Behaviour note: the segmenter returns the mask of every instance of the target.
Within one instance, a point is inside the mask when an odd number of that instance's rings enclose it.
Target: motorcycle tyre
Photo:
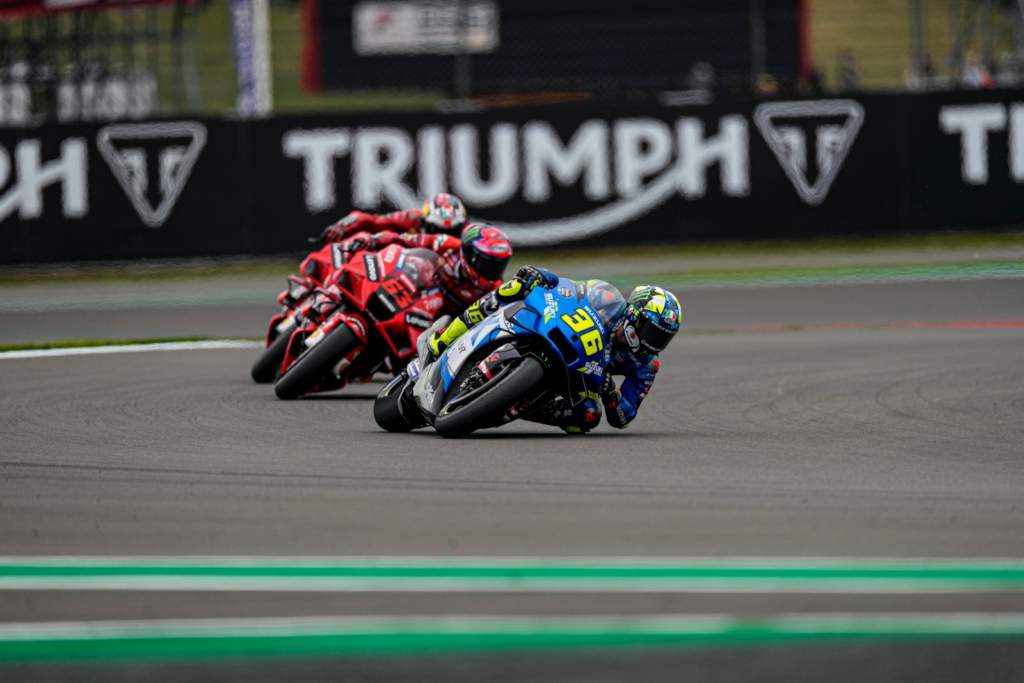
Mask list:
[[[310,388],[317,384],[333,365],[337,363],[361,343],[348,326],[341,324],[324,337],[317,345],[303,353],[278,379],[274,386],[275,395],[282,400],[292,400],[301,396]]]
[[[543,379],[545,371],[540,361],[532,357],[525,357],[518,365],[475,400],[452,413],[437,416],[434,421],[434,427],[438,434],[447,438],[466,436],[482,425],[489,424],[509,407],[522,399]]]
[[[275,337],[271,344],[264,349],[251,368],[251,376],[254,382],[262,384],[273,382],[276,377],[286,353],[288,342],[295,329],[294,323]]]
[[[388,382],[375,399],[373,409],[373,415],[377,425],[386,431],[394,433],[410,432],[414,427],[403,415],[400,406],[404,395],[409,385],[405,372]]]

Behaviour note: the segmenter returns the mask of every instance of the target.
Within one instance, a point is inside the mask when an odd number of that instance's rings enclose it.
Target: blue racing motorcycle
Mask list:
[[[612,321],[622,305],[622,297],[605,282],[583,283],[562,278],[554,289],[536,287],[524,299],[501,308],[458,338],[436,361],[422,368],[416,360],[382,389],[374,403],[374,417],[380,427],[395,433],[430,425],[443,437],[463,436],[479,429],[497,427],[519,418],[525,418],[559,396],[573,404],[600,390],[608,355],[605,350]]]

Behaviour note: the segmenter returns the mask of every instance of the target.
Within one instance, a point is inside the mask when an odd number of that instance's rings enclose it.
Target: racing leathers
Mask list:
[[[338,242],[350,237],[362,231],[393,231],[401,233],[422,233],[424,221],[422,211],[417,208],[383,214],[373,214],[355,210],[327,228],[324,233],[325,240],[329,242]]]
[[[626,301],[614,286],[600,280],[573,283],[582,294],[596,290],[609,300],[602,306],[611,313],[607,322],[608,336],[605,345],[606,362],[600,394],[585,391],[573,401],[569,397],[557,396],[525,419],[557,426],[570,433],[588,432],[599,424],[604,407],[609,425],[621,429],[627,427],[637,415],[640,406],[652,386],[660,365],[657,355],[634,352],[620,337],[619,322],[626,307]],[[500,308],[524,298],[537,284],[551,290],[558,285],[559,277],[553,272],[531,266],[525,266],[500,287],[478,299],[443,329],[433,334],[428,342],[431,352],[435,358],[464,333]],[[612,375],[623,375],[621,386],[617,389]]]
[[[462,243],[460,239],[446,235],[418,233],[414,234],[391,231],[384,231],[373,234],[362,232],[356,233],[341,243],[341,247],[349,252],[362,249],[379,250],[396,243],[408,248],[423,248],[432,250],[441,257],[441,263],[434,276],[434,284],[440,290],[443,297],[443,306],[435,313],[439,318],[442,314],[453,315],[502,285],[502,279],[491,281],[463,277],[460,251]]]

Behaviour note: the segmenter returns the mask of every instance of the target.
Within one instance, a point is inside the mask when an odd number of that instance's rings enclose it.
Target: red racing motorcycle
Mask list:
[[[297,320],[303,318],[308,314],[318,290],[334,272],[344,264],[347,255],[337,243],[330,243],[309,254],[300,264],[299,274],[289,275],[286,289],[278,295],[277,300],[281,307],[280,312],[271,318],[265,338],[265,347],[251,368],[251,378],[258,383],[268,383],[274,381],[282,364],[289,341],[298,324]]]
[[[352,255],[330,275],[305,308],[295,316],[297,327],[291,334],[286,346],[280,374],[275,384],[275,393],[280,399],[291,400],[305,394],[340,389],[351,379],[368,379],[376,371],[400,372],[415,355],[416,340],[432,323],[443,304],[442,292],[434,284],[434,276],[441,257],[427,249],[410,249],[394,243],[378,252],[360,251]]]

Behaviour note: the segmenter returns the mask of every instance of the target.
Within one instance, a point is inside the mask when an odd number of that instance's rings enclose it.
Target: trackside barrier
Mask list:
[[[0,129],[0,263],[288,252],[303,249],[304,239],[354,206],[375,212],[411,206],[442,187],[461,195],[476,216],[507,228],[517,246],[777,237],[1011,225],[1024,220],[1024,91],[977,91],[725,104],[684,108],[570,105],[486,110],[474,113],[286,116],[244,121],[219,118]]]

